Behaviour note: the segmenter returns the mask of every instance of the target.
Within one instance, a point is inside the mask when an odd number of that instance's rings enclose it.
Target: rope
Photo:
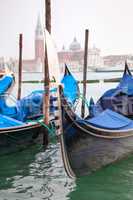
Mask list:
[[[52,136],[56,135],[54,134],[56,130],[52,122],[50,122],[49,126],[50,124],[51,128],[48,126],[42,121],[39,120],[43,118],[41,116],[39,119],[35,120],[27,120],[27,122],[36,122],[40,124],[42,124],[40,125],[44,127],[48,130],[48,134],[49,132]],[[19,139],[18,138],[14,136],[9,134],[5,134],[5,136],[7,136],[15,145],[20,146]],[[43,147],[43,145],[40,145],[39,149],[40,151]]]
[[[50,122],[49,126],[50,124],[51,128],[44,123],[44,121],[40,121],[40,119],[44,118],[42,116],[41,118],[34,120],[28,120],[28,122],[36,122],[40,124],[40,125],[44,127],[48,130],[48,134],[49,133],[52,135],[54,135],[55,131],[55,128],[52,122]]]
[[[84,97],[82,93],[80,93],[77,99],[77,100],[81,99],[87,107],[89,110],[89,105],[88,100]],[[75,110],[77,106],[79,102],[78,101],[76,105],[75,106]]]
[[[56,134],[55,133],[55,128],[51,122],[50,123],[51,128],[48,126],[43,122],[39,122],[41,121],[37,122],[39,123],[48,130],[48,132],[52,135]]]
[[[89,107],[88,100],[83,96],[84,95],[80,93],[79,99],[80,97],[84,102],[89,109]]]

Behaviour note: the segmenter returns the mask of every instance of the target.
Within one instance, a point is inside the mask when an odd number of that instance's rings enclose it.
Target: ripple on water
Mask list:
[[[61,158],[60,149],[59,144],[50,144],[48,148],[45,152],[41,151],[38,151],[38,147],[31,148],[22,152],[18,152],[18,153],[7,156],[3,156],[0,160],[2,164],[0,167],[0,200],[4,200],[8,199],[13,200],[27,199],[28,200],[33,199],[31,200],[52,199],[59,199],[63,200],[68,199],[67,196],[68,193],[73,190],[73,186],[75,185],[74,180],[70,180],[67,176],[64,170]]]
[[[64,170],[61,157],[59,144],[54,143],[49,145],[47,150],[45,152],[39,150],[38,146],[30,148],[27,150],[10,155],[1,157],[0,160],[0,200],[32,200],[41,200],[45,199],[50,200],[78,200],[117,200],[115,199],[124,200],[132,200],[133,194],[133,156],[131,156],[126,160],[120,161],[119,163],[111,165],[100,170],[96,172],[89,176],[86,176],[76,180],[72,180],[68,178]]]

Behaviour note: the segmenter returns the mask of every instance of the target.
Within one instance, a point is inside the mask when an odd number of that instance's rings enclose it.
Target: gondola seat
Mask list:
[[[118,129],[123,129],[127,128],[128,130],[128,127],[133,128],[133,121],[124,116],[113,111],[108,109],[106,109],[106,110],[102,112],[102,113],[97,116],[87,120],[88,119],[84,120],[78,120],[79,123],[87,123],[91,125],[99,128],[115,130]]]

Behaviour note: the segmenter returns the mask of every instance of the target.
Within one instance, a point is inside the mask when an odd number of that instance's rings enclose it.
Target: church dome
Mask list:
[[[79,42],[78,44],[76,37],[75,37],[73,41],[70,45],[69,49],[72,51],[77,51],[81,49],[81,46]]]

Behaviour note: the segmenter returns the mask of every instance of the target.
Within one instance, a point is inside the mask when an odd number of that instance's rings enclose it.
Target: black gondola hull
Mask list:
[[[110,136],[108,132],[109,131],[104,130],[104,132],[102,132],[94,127],[79,123],[75,120],[76,116],[75,114],[68,105],[66,106],[66,102],[65,101],[63,108],[63,121],[64,125],[63,138],[64,146],[67,158],[69,162],[71,169],[76,176],[80,176],[84,175],[89,174],[101,168],[117,161],[127,156],[133,152],[133,131],[117,132],[110,132]]]
[[[43,142],[43,136],[45,133],[45,131],[43,127],[39,125],[34,125],[36,126],[31,126],[21,127],[13,128],[9,130],[8,129],[3,131],[4,130],[0,130],[0,155],[3,155],[11,153],[22,150],[28,147],[29,146],[37,143],[42,144]]]

